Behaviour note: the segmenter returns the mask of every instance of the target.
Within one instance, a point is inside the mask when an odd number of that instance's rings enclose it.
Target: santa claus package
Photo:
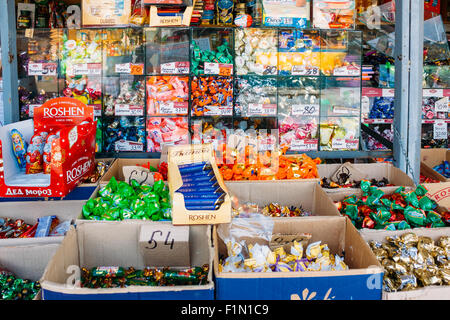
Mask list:
[[[96,123],[93,119],[93,108],[73,98],[57,98],[48,101],[41,106],[34,109],[34,119],[10,124],[0,128],[0,197],[63,197],[75,188],[81,179],[92,172],[94,168]]]

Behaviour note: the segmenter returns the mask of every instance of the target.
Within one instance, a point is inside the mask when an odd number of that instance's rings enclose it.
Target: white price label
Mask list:
[[[159,114],[187,114],[188,109],[188,105],[187,102],[179,102],[168,101],[164,102],[160,102],[159,104],[160,110]]]
[[[346,66],[342,67],[335,68],[333,74],[335,76],[359,76],[361,73],[360,67],[356,66]]]
[[[34,109],[41,106],[40,104],[30,104],[29,107],[29,117],[34,117]]]
[[[204,107],[210,110],[206,111],[205,111],[204,115],[209,116],[231,116],[233,113],[233,107],[231,106],[208,106]]]
[[[435,107],[435,112],[448,112],[449,108],[448,107],[449,101],[449,97],[445,97],[441,99],[437,101],[436,100]]]
[[[332,149],[337,149],[337,150],[341,149],[350,150],[354,150],[358,148],[358,140],[352,139],[333,139],[332,142]]]
[[[94,113],[95,118],[96,117],[100,117],[102,113],[102,105],[100,104],[94,104],[96,105],[92,105]]]
[[[55,63],[29,63],[28,66],[28,75],[31,76],[56,76],[57,74],[57,64]]]
[[[248,116],[257,115],[265,116],[270,115],[276,115],[277,109],[277,108],[276,104],[255,104],[249,103],[251,104],[248,104],[247,114]]]
[[[219,63],[213,63],[205,62],[204,65],[204,73],[207,74],[219,74],[220,69],[219,67]]]
[[[313,76],[318,76],[319,74],[319,67],[297,65],[293,66],[292,65],[291,74],[294,75]]]
[[[448,135],[448,124],[444,121],[446,120],[436,120],[434,124],[433,125],[433,139],[447,139]]]
[[[317,150],[318,146],[318,140],[316,139],[303,139],[301,140],[292,140],[291,143],[291,147],[290,149],[294,151],[312,151]]]
[[[382,97],[394,97],[395,95],[395,89],[382,89]]]
[[[73,75],[85,75],[100,76],[101,74],[102,69],[102,65],[99,63],[87,63],[83,64],[75,64],[73,67]]]
[[[204,74],[210,74],[227,76],[231,76],[233,72],[233,66],[232,64],[228,64],[214,63],[205,62],[204,65]]]
[[[247,113],[249,116],[252,115],[258,115],[263,113],[263,105],[261,104],[254,104],[250,103],[252,104],[248,104],[248,108]]]
[[[370,98],[366,96],[363,96],[361,100],[361,113],[366,114],[370,113]]]
[[[188,74],[189,72],[189,62],[173,62],[169,63],[166,63],[161,65],[161,73],[164,74]]]
[[[143,106],[139,106],[126,104],[116,104],[115,107],[115,116],[143,116],[144,114],[144,110]]]
[[[292,115],[295,116],[300,116],[298,115],[305,116],[319,116],[320,107],[319,104],[302,104],[298,105],[292,105]]]
[[[118,152],[123,152],[132,151],[143,152],[143,144],[138,142],[130,141],[120,140],[115,142],[115,151]]]
[[[131,67],[130,63],[126,63],[122,64],[116,64],[115,67],[115,73],[130,74],[131,72]]]

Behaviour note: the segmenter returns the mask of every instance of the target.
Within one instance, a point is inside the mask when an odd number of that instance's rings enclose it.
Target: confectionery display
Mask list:
[[[193,267],[186,269],[179,269],[163,268],[159,269],[147,267],[141,270],[130,267],[126,268],[115,266],[101,266],[90,269],[82,268],[81,273],[81,287],[86,288],[122,288],[132,286],[175,286],[198,285],[203,285],[208,283],[208,279],[209,265],[205,265],[201,267]]]
[[[183,117],[152,117],[147,119],[147,152],[162,152],[162,145],[177,145],[189,143],[189,135],[187,118]]]
[[[41,289],[40,285],[38,281],[31,281],[27,279],[22,279],[17,277],[11,272],[0,267],[0,300],[33,300],[40,290]]]
[[[405,233],[399,236],[387,237],[384,242],[372,241],[369,244],[377,258],[385,270],[383,281],[383,290],[389,292],[413,290],[429,286],[450,285],[450,279],[449,264],[447,258],[449,254],[450,246],[450,238],[447,236],[442,236],[436,241],[429,237],[425,236],[419,236],[414,233]]]
[[[330,189],[345,188],[361,188],[361,183],[364,181],[351,181],[351,180],[348,175],[342,175],[342,174],[338,177],[340,178],[338,182],[336,182],[332,181],[325,177],[321,179],[320,185],[324,188]],[[383,178],[379,180],[375,179],[372,179],[369,181],[371,186],[377,187],[379,188],[384,187],[395,186],[392,184],[390,184],[387,178]]]
[[[441,227],[445,227],[448,223],[449,218],[447,213],[441,213],[437,211],[437,203],[426,196],[427,189],[422,186],[417,187],[416,191],[406,191],[404,187],[400,187],[391,194],[385,194],[382,190],[375,187],[368,181],[362,181],[360,186],[363,196],[361,197],[354,195],[346,197],[341,201],[337,203],[340,213],[349,217],[354,225],[359,228],[394,230],[403,230],[418,227],[429,227],[434,228]]]
[[[70,222],[69,220],[61,222],[56,216],[46,216],[39,218],[34,225],[26,224],[23,219],[4,218],[0,218],[0,239],[23,238],[27,238],[55,236],[64,236],[68,230],[70,226]]]
[[[450,178],[450,163],[447,161],[442,161],[444,162],[434,167],[433,168],[433,169],[442,175],[446,178]]]
[[[143,167],[150,170],[152,172],[154,172],[155,180],[162,180],[167,181],[168,179],[168,166],[167,162],[161,162],[156,168],[150,165],[149,161],[146,165],[142,165],[142,167]]]
[[[114,176],[110,182],[98,191],[98,197],[89,199],[83,207],[82,213],[84,219],[91,220],[106,220],[110,221],[131,219],[150,220],[155,221],[171,219],[171,207],[169,199],[169,192],[167,187],[162,180],[156,180],[153,186],[141,185],[134,180],[129,184],[123,181],[117,182]]]
[[[294,206],[284,206],[273,202],[261,207],[253,203],[245,203],[241,205],[239,204],[233,207],[233,214],[236,216],[243,217],[248,214],[256,213],[260,213],[265,216],[274,217],[303,217],[310,216],[313,214],[306,210],[301,206],[298,207]]]
[[[426,176],[421,174],[420,177],[420,182],[421,184],[426,183],[440,183],[440,181]]]

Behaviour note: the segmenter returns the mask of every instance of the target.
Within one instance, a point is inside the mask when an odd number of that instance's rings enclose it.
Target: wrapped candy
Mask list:
[[[450,163],[447,161],[443,161],[442,163],[433,167],[433,171],[434,170],[442,175],[447,178],[450,178]]]
[[[33,282],[33,281],[26,279],[22,279],[17,277],[11,272],[7,270],[0,268],[0,300],[33,300],[40,290],[41,289],[40,284],[38,281]]]
[[[214,77],[193,77],[191,81],[191,92],[192,114],[193,116],[214,115],[231,116],[233,113],[233,83],[231,77],[216,76]]]
[[[16,220],[8,218],[0,218],[0,239],[13,238],[29,238],[34,237],[37,225],[33,226],[26,223],[21,219],[16,219]]]
[[[277,31],[273,29],[245,28],[240,28],[235,30],[235,58],[236,74],[239,75],[253,74],[264,75],[276,75],[277,73],[278,56],[277,49]]]
[[[373,102],[372,106],[369,113],[369,119],[393,119],[394,117],[394,98],[392,97],[376,97]]]
[[[344,215],[347,215],[358,229],[363,228],[393,230],[401,230],[410,229],[416,227],[444,227],[446,224],[443,214],[435,211],[437,204],[425,195],[427,191],[424,187],[419,185],[415,191],[405,192],[404,187],[400,187],[393,193],[389,195],[384,194],[382,190],[372,186],[369,181],[363,180],[360,185],[363,195],[360,199],[354,195],[346,197],[342,201],[337,203],[339,211]]]
[[[10,132],[14,156],[16,157],[17,163],[20,169],[22,170],[26,168],[26,158],[25,158],[27,151],[27,147],[28,147],[27,143],[24,139],[22,134],[16,129],[12,129]]]
[[[233,61],[233,57],[231,53],[231,48],[227,40],[223,39],[221,44],[215,48],[211,50],[205,50],[200,47],[195,40],[192,41],[191,46],[191,71],[195,76],[206,74],[212,74],[211,72],[206,73],[205,67],[205,63],[230,64],[232,68]],[[220,69],[218,73],[213,73],[216,74],[220,74]]]
[[[424,176],[425,175],[420,174],[420,184],[427,183],[440,183],[441,181],[428,177]]]
[[[27,150],[26,157],[27,164],[26,165],[26,174],[34,174],[38,173],[43,172],[43,152],[45,139],[41,133],[36,133],[38,134],[33,135],[31,139]]]
[[[104,113],[106,116],[123,115],[143,115],[143,113],[145,102],[145,93],[144,78],[139,77],[127,76],[128,77],[121,76],[120,78],[114,77],[110,77],[106,78],[104,100]],[[125,106],[124,110],[117,111],[119,106]]]
[[[169,198],[169,191],[162,180],[155,181],[154,186],[140,185],[134,180],[129,184],[123,181],[119,182],[113,177],[109,183],[98,191],[99,197],[95,198],[89,199],[82,209],[83,218],[89,220],[119,220],[136,219],[158,221],[158,220],[167,219],[171,220],[171,206]]]
[[[188,109],[189,88],[188,83],[188,77],[168,76],[153,76],[147,78],[147,115],[187,115]]]
[[[94,183],[98,181],[98,179],[104,175],[108,169],[110,165],[110,163],[106,161],[97,161],[96,164],[96,166],[93,173],[90,175],[82,179],[82,183]]]
[[[59,138],[59,133],[55,133],[57,134],[51,134],[47,137],[46,142],[43,149],[43,165],[44,173],[46,174],[50,174],[51,172],[51,157],[52,141],[58,138]]]
[[[310,117],[287,117],[282,119],[280,123],[280,146],[283,147],[287,146],[289,150],[296,151],[304,151],[317,150],[317,140],[318,126],[316,118]]]
[[[324,188],[330,189],[343,188],[360,188],[361,184],[362,181],[356,181],[350,180],[350,176],[348,174],[342,173],[341,174],[339,178],[339,181],[336,182],[330,181],[325,177],[321,179],[320,185]],[[389,183],[388,179],[384,177],[385,178],[383,178],[379,180],[375,179],[371,179],[370,182],[371,185],[377,187],[383,187],[394,186],[394,185]]]
[[[321,150],[357,150],[359,146],[359,118],[351,118],[343,117],[339,118],[329,118],[321,120],[320,127],[320,142]]]
[[[142,165],[142,167],[143,167],[150,170],[150,171],[155,173],[154,176],[155,180],[162,180],[167,181],[168,179],[168,166],[167,162],[162,162],[156,166],[158,167],[156,168],[150,165],[149,161],[147,164]]]
[[[135,151],[143,151],[145,144],[145,125],[143,117],[128,117],[124,116],[117,119],[106,119],[105,138],[104,144],[105,152]]]
[[[385,243],[370,241],[370,246],[378,260],[385,269],[383,285],[384,291],[391,292],[411,290],[426,286],[448,284],[448,257],[449,249],[446,245],[446,241],[449,237],[442,237],[436,242],[428,237],[418,236],[411,232],[399,236],[387,237]]]
[[[311,216],[312,214],[301,207],[290,206],[282,206],[277,203],[271,203],[263,207],[261,213],[267,216],[276,217],[290,217],[307,216]]]
[[[235,112],[237,116],[249,117],[250,116],[277,116],[277,82],[276,78],[262,78],[254,76],[250,76],[248,77],[241,77],[237,79],[236,86],[236,101]]]
[[[147,152],[161,152],[162,148],[162,145],[180,145],[189,143],[189,136],[187,118],[181,117],[171,117],[163,118],[154,117],[150,118],[147,118]]]

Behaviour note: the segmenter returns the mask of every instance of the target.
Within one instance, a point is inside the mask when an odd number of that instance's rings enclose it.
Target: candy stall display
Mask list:
[[[320,116],[347,117],[353,116],[360,117],[361,101],[361,97],[360,78],[352,77],[323,77],[321,80],[321,97],[320,102],[321,108],[321,112]]]
[[[278,34],[277,29],[263,28],[239,28],[235,30],[235,40],[234,44],[235,52],[235,58],[236,74],[239,75],[253,74],[260,75],[276,75],[278,67]]]
[[[358,117],[329,117],[329,118],[320,118],[320,150],[358,150],[359,146],[360,122]]]
[[[394,136],[394,135],[391,124],[367,124],[370,128],[379,134],[386,139],[391,142],[393,142]],[[367,150],[378,150],[387,149],[387,147],[385,146],[380,142],[376,140],[376,139],[364,132],[361,132],[361,137],[364,142],[366,151]],[[364,125],[366,124],[361,124]]]
[[[41,288],[39,281],[32,281],[28,279],[23,279],[14,275],[14,273],[0,267],[0,300],[33,300],[36,295],[37,295]]]
[[[355,0],[330,1],[328,0],[313,0],[313,24],[315,28],[324,29],[350,29],[354,28],[356,16]]]
[[[191,80],[191,114],[196,117],[205,116],[233,116],[233,78],[228,76],[194,76]]]
[[[203,118],[192,120],[192,128],[193,132],[192,139],[192,144],[196,144],[213,143],[214,149],[217,150],[220,146],[225,144],[228,136],[232,132],[233,124],[232,117],[203,117]]]
[[[180,75],[189,74],[189,52],[190,30],[189,28],[145,28],[145,42],[146,64],[146,74],[151,75],[169,75],[178,74]]]
[[[147,152],[161,152],[164,145],[170,146],[177,145],[188,144],[190,140],[188,128],[188,121],[186,117],[147,117]]]
[[[147,116],[165,116],[174,115],[185,116],[188,114],[189,94],[189,77],[185,76],[149,76],[146,81],[147,99]]]
[[[288,146],[290,151],[313,151],[318,149],[318,126],[320,110],[320,97],[319,78],[315,77],[292,77],[281,78],[279,82],[278,97],[278,112],[280,143],[281,147]]]
[[[236,86],[235,95],[236,95],[235,110],[235,116],[242,117],[262,116],[277,117],[277,86],[278,82],[276,77],[241,76],[235,79]]]
[[[145,117],[137,116],[121,116],[119,117],[112,117],[104,118],[104,151],[109,153],[114,152],[144,152],[146,143],[145,136]]]
[[[280,28],[278,38],[278,71],[279,75],[319,76],[320,71],[320,30],[314,30],[282,29]]]
[[[32,35],[25,34],[25,30],[18,30],[17,39],[18,62],[19,88],[20,119],[23,120],[33,117],[34,108],[41,105],[50,99],[57,97],[59,84],[58,77],[58,65],[59,39],[62,32],[61,30],[40,29],[35,31]]]
[[[118,76],[103,77],[103,86],[104,90],[103,97],[103,115],[108,117],[111,116],[144,116],[145,102],[145,80],[144,76],[122,75]]]
[[[352,76],[357,77],[361,75],[362,45],[362,33],[358,31],[344,30],[321,30],[320,34],[321,46],[321,56],[320,61],[322,74],[328,76]]]

